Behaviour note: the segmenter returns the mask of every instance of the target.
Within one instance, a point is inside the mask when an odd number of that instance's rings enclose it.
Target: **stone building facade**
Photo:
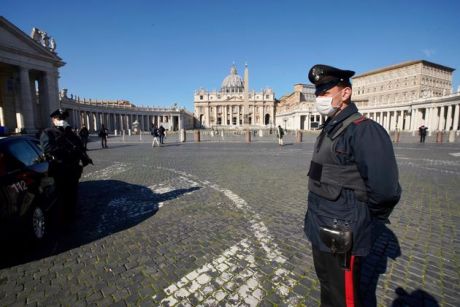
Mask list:
[[[416,131],[420,125],[424,124],[429,127],[430,132],[436,131],[459,130],[460,93],[452,93],[452,73],[456,69],[423,60],[417,60],[394,65],[364,73],[353,77],[353,99],[362,113],[378,122],[389,131],[399,130],[408,131]]]
[[[386,67],[361,74],[353,77],[353,97],[355,102],[360,106],[378,106],[396,104],[403,102],[416,100],[420,98],[437,97],[445,96],[452,93],[452,74],[455,69],[423,60],[412,61]]]
[[[275,94],[272,89],[267,88],[259,92],[253,90],[249,90],[249,71],[246,65],[243,80],[238,74],[235,66],[233,65],[228,76],[223,80],[220,91],[209,91],[202,89],[195,91],[194,98],[194,114],[197,121],[197,126],[201,128],[219,128],[223,129],[240,128],[246,127],[251,128],[260,128],[269,127],[274,125],[275,106]]]
[[[34,28],[30,37],[7,20],[0,16],[0,125],[3,132],[22,132],[33,133],[44,127],[49,126],[49,115],[51,111],[59,107],[58,80],[59,74],[58,69],[65,64],[56,52],[56,42],[45,32]]]
[[[323,123],[323,119],[319,113],[317,112],[314,104],[315,98],[315,87],[311,84],[303,84],[299,83],[294,85],[294,91],[280,98],[276,108],[276,125],[281,125],[284,129],[295,130],[309,130],[317,128],[321,124]]]
[[[436,131],[446,131],[450,130],[459,131],[460,92],[452,93],[452,78],[453,68],[421,60],[397,64],[358,75],[352,78],[353,90],[352,100],[356,103],[361,113],[379,123],[388,131],[410,131],[415,133],[422,124],[428,126],[430,134]],[[305,130],[314,129],[325,120],[316,111],[314,105],[313,85],[304,85],[296,84],[294,88],[294,92],[281,98],[276,110],[276,122],[289,129],[300,129]],[[304,98],[304,92],[310,93],[309,98]]]

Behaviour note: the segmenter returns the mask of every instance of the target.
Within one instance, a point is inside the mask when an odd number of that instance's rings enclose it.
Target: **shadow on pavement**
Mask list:
[[[377,306],[376,291],[379,277],[386,272],[387,266],[388,258],[395,259],[401,255],[401,252],[398,240],[395,234],[383,223],[378,223],[374,229],[373,235],[376,239],[374,244],[370,252],[363,260],[361,265],[360,288],[362,300],[364,306]]]
[[[409,294],[403,288],[399,287],[395,291],[398,297],[394,300],[391,306],[394,307],[404,307],[408,306],[413,307],[417,307],[421,306],[428,307],[438,307],[439,305],[435,298],[425,291],[420,289],[418,289]]]
[[[32,244],[22,237],[10,237],[6,242],[2,242],[2,253],[0,253],[0,269],[14,266],[52,256],[105,237],[112,234],[132,227],[151,217],[158,211],[159,203],[177,198],[186,193],[191,192],[201,188],[197,187],[175,190],[160,194],[155,193],[147,187],[116,180],[98,180],[81,182],[79,188],[80,197],[76,220],[63,225],[58,225],[57,212],[52,212],[52,220],[51,229],[48,238],[38,244]]]
[[[361,268],[361,272],[360,289],[362,297],[363,306],[377,306],[376,292],[379,276],[387,271],[388,257],[394,260],[401,255],[401,251],[397,237],[385,224],[381,223],[374,228],[374,235],[376,239],[375,243],[370,252],[363,260]],[[409,294],[403,288],[399,287],[394,290],[397,296],[393,301],[392,306],[435,306],[439,306],[435,298],[424,290],[418,289]]]

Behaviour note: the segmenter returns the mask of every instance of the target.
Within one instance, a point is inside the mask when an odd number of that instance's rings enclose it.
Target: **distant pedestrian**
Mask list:
[[[284,144],[283,140],[284,132],[283,128],[279,125],[277,129],[278,141],[279,145],[281,146],[285,145]]]
[[[426,136],[428,128],[424,125],[423,125],[419,127],[420,143],[424,143],[425,141]]]
[[[155,147],[155,143],[159,144],[158,145],[158,147],[160,147],[160,143],[159,140],[160,134],[159,130],[156,125],[152,125],[151,132],[152,137],[153,135],[152,147]]]
[[[165,132],[166,129],[161,125],[160,124],[159,130],[158,128],[159,132],[160,144],[164,144]]]
[[[82,125],[82,126],[78,133],[82,142],[84,150],[86,151],[87,149],[87,145],[89,136],[89,132],[86,126],[84,125]]]
[[[98,135],[101,137],[101,142],[102,148],[108,148],[107,143],[108,129],[102,124]]]

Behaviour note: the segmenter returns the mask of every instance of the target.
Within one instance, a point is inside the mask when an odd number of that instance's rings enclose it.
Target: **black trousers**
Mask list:
[[[321,307],[330,306],[338,307],[341,306],[347,307],[354,306],[361,306],[359,295],[359,281],[360,257],[352,256],[349,270],[342,268],[337,257],[328,252],[324,252],[312,247],[315,270],[320,283],[321,289]]]

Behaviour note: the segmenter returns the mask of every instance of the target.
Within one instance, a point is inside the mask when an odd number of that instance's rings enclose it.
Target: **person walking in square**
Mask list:
[[[152,137],[153,135],[152,147],[155,147],[155,142],[160,148],[160,144],[159,140],[160,134],[159,130],[156,125],[152,125],[151,132]]]
[[[166,129],[162,126],[164,125],[160,125],[159,130],[158,128],[159,132],[160,144],[164,144],[165,132]]]
[[[85,152],[87,149],[87,145],[89,136],[89,132],[85,125],[82,125],[81,129],[79,131],[79,135],[83,145]]]
[[[284,132],[283,128],[279,125],[278,124],[277,130],[278,142],[280,146],[283,146],[284,144],[283,140]]]
[[[105,128],[104,124],[102,124],[98,135],[101,137],[101,142],[102,148],[108,148],[107,144],[108,130],[109,129]]]
[[[374,242],[373,229],[379,223],[386,223],[394,207],[399,201],[401,194],[398,171],[392,143],[390,137],[383,127],[374,121],[365,117],[359,113],[356,105],[351,101],[352,87],[350,80],[355,72],[321,64],[312,66],[308,75],[309,79],[315,86],[316,108],[319,113],[327,118],[315,143],[308,176],[308,206],[304,222],[304,231],[311,244],[315,270],[320,283],[321,295],[321,306],[362,306],[359,285],[359,276],[361,259],[369,253]]]
[[[428,127],[427,127],[424,125],[423,125],[419,127],[420,143],[425,143],[425,139],[427,134]]]

